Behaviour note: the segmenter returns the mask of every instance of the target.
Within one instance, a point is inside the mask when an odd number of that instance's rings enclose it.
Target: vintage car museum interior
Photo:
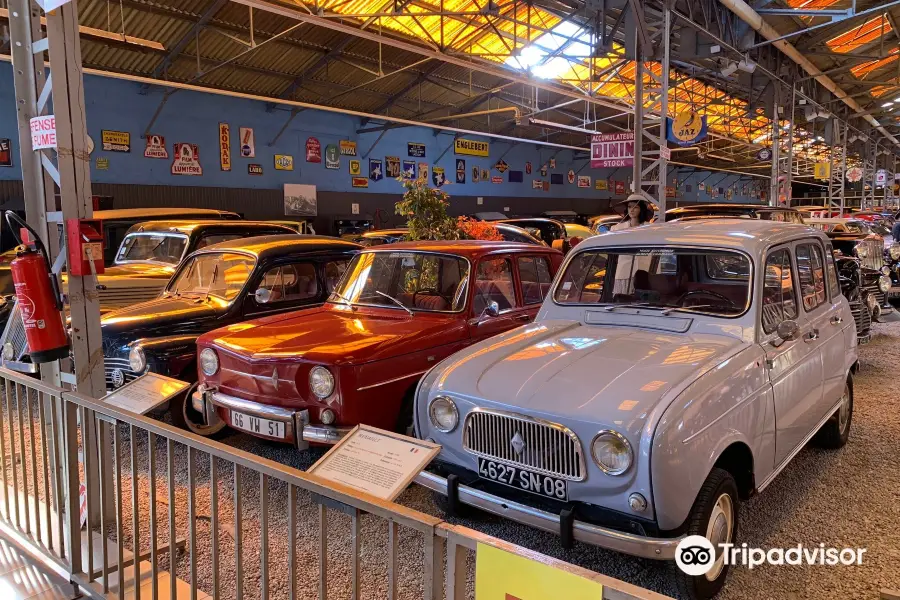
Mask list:
[[[0,600],[653,600],[657,599],[900,600],[900,391],[895,386],[900,342],[900,0],[0,0]]]

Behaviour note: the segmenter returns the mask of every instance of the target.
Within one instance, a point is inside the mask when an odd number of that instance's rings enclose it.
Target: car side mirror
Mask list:
[[[780,340],[779,344],[772,344],[776,347],[780,346],[783,343],[789,341],[794,341],[800,337],[800,328],[796,321],[792,320],[786,320],[777,325],[776,333]]]
[[[481,317],[494,317],[498,316],[500,312],[499,308],[499,304],[495,301],[490,301],[485,307],[482,312]]]
[[[254,298],[258,304],[267,304],[271,299],[271,290],[264,288],[258,288],[254,293]]]

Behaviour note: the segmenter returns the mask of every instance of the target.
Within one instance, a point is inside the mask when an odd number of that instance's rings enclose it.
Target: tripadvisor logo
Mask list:
[[[676,547],[675,559],[677,566],[686,574],[692,576],[706,575],[720,560],[723,565],[743,565],[751,569],[765,564],[774,565],[819,565],[823,566],[852,565],[861,565],[866,548],[826,548],[824,543],[813,547],[806,547],[801,544],[788,548],[772,548],[768,550],[750,547],[745,543],[738,546],[728,543],[719,545],[718,551],[709,540],[702,536],[694,535],[683,538]]]

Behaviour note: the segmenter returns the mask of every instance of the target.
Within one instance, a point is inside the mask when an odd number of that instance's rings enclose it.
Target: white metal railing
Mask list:
[[[231,599],[320,598],[372,596],[374,589],[390,600],[421,585],[421,599],[430,600],[462,600],[473,596],[471,554],[484,543],[603,583],[603,598],[655,600],[665,596],[547,557],[395,503],[374,498],[285,465],[43,383],[6,369],[0,369],[2,421],[0,428],[0,468],[3,492],[0,501],[0,529],[36,558],[62,572],[89,597],[103,599],[134,597],[155,600],[159,597]],[[386,543],[386,553],[361,563],[361,544]],[[80,528],[78,486],[84,485],[89,528]],[[384,581],[363,572],[375,560],[385,562]],[[301,574],[317,570],[314,583],[301,586]],[[345,530],[349,519],[349,535],[338,544],[328,538]],[[197,512],[200,495],[209,515]],[[377,535],[368,524],[373,517],[379,525]],[[328,577],[330,568],[348,577]],[[310,535],[297,536],[302,525]],[[301,506],[308,519],[298,519]],[[208,516],[209,528],[198,526]],[[286,522],[287,540],[280,539]],[[337,555],[346,559],[334,566]]]

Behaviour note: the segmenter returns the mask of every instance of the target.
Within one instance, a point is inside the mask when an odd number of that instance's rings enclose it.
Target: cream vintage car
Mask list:
[[[851,309],[841,293],[828,237],[803,225],[741,219],[714,219],[646,226],[587,239],[568,256],[534,322],[473,345],[439,363],[422,379],[415,397],[416,434],[443,445],[437,460],[417,478],[452,513],[474,507],[559,534],[568,548],[575,540],[646,558],[673,560],[679,541],[689,535],[703,535],[716,545],[736,542],[739,503],[764,489],[810,439],[828,448],[841,448],[848,440],[853,406],[853,376],[857,366],[857,338]],[[729,569],[718,552],[708,573],[694,577],[675,571],[685,597],[710,598],[722,588]]]

